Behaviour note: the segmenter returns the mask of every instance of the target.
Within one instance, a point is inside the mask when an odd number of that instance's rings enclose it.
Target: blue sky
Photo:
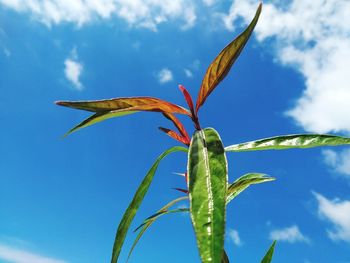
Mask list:
[[[99,123],[62,139],[64,133],[87,116],[87,113],[59,107],[52,103],[58,100],[81,100],[133,96],[155,96],[182,105],[186,105],[176,85],[183,84],[196,97],[204,72],[215,56],[243,27],[252,17],[258,4],[256,0],[238,1],[200,0],[132,1],[78,1],[0,0],[0,117],[2,122],[0,156],[0,263],[96,263],[109,261],[116,228],[121,217],[140,181],[159,154],[176,143],[156,129],[170,124],[158,113],[140,113]],[[266,1],[255,33],[228,76],[206,102],[200,112],[201,126],[215,127],[226,145],[282,134],[317,132],[349,135],[350,63],[350,3],[345,0]],[[259,262],[273,239],[278,239],[274,262],[327,263],[350,263],[350,150],[346,147],[318,149],[237,153],[228,154],[230,182],[247,172],[261,172],[276,177],[277,181],[251,187],[229,205],[227,216],[227,236],[225,247],[233,262]],[[150,228],[136,248],[129,262],[199,262],[193,231],[188,215],[173,214],[163,217]],[[183,179],[172,172],[185,172],[186,154],[174,153],[162,162],[148,195],[135,219],[133,227],[171,200],[182,195],[170,188],[185,186]],[[135,234],[130,232],[121,255],[121,263],[125,260]],[[190,122],[183,119],[189,131],[194,132]]]

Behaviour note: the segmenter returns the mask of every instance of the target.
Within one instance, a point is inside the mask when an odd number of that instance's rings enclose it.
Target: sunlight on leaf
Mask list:
[[[237,196],[251,185],[254,184],[258,184],[266,182],[275,180],[275,178],[267,176],[268,175],[257,173],[250,173],[244,175],[239,178],[233,183],[229,185],[227,193],[227,198],[226,202],[228,203],[234,199]]]
[[[249,142],[232,145],[225,148],[225,151],[232,152],[252,151],[261,150],[278,150],[298,148],[308,148],[322,146],[334,146],[350,144],[350,138],[332,135],[316,134],[297,134],[295,135],[288,135],[272,137]]]
[[[200,255],[203,263],[220,262],[222,258],[225,229],[226,205],[227,179],[227,162],[224,149],[220,138],[217,132],[211,127],[195,132],[192,139],[188,155],[188,184],[190,203],[190,209],[192,222],[195,232]]]

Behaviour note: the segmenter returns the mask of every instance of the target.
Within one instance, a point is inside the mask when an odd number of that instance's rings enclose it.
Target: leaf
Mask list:
[[[268,175],[257,173],[249,173],[244,175],[239,178],[233,183],[229,185],[227,194],[227,198],[226,202],[228,203],[237,196],[243,191],[251,185],[253,184],[257,184],[275,180],[275,178],[267,176]]]
[[[168,119],[173,122],[173,123],[180,133],[186,140],[186,141],[190,142],[190,138],[184,126],[183,125],[175,115],[170,113],[163,113],[164,116]]]
[[[223,250],[223,253],[221,263],[230,263],[229,260],[228,256],[225,250]]]
[[[138,242],[145,232],[155,221],[157,219],[161,216],[166,214],[182,212],[188,212],[189,210],[190,209],[182,208],[171,210],[169,210],[170,207],[179,202],[188,199],[187,195],[186,197],[181,197],[174,200],[170,202],[163,207],[159,210],[153,215],[149,217],[138,227],[133,231],[136,231],[140,229],[141,229],[133,243],[128,255],[128,261],[132,253]]]
[[[273,241],[273,242],[266,254],[262,260],[261,263],[270,263],[272,260],[273,255],[276,242],[277,241]]]
[[[180,188],[173,188],[173,189],[183,193],[188,194],[188,190]]]
[[[169,154],[173,152],[180,151],[187,152],[187,148],[177,146],[169,149],[162,153],[155,162],[150,169],[139,186],[132,200],[124,214],[119,224],[117,231],[113,248],[112,255],[111,263],[116,263],[117,261],[123,244],[128,230],[133,219],[148,190],[161,160]]]
[[[194,114],[194,107],[192,98],[190,94],[187,90],[183,85],[179,85],[179,88],[183,94],[188,106],[189,106],[189,108],[192,114]]]
[[[195,132],[192,139],[188,155],[188,184],[190,203],[190,209],[192,222],[196,235],[197,243],[202,261],[204,263],[219,263],[222,257],[225,231],[226,203],[227,181],[227,162],[223,146],[220,138],[217,132],[211,128],[207,128]]]
[[[174,131],[163,127],[159,127],[159,129],[165,133],[170,137],[188,146],[190,143],[190,141],[186,138],[185,138]]]
[[[66,136],[78,130],[91,125],[113,117],[118,117],[138,112],[139,111],[148,111],[168,113],[169,114],[174,113],[185,114],[189,116],[191,115],[186,109],[182,107],[160,99],[149,97],[131,97],[129,98],[118,98],[106,100],[86,101],[60,101],[56,102],[57,105],[69,107],[77,109],[89,111],[96,112],[95,114],[86,119],[66,133],[64,136]]]
[[[104,113],[112,111],[152,111],[159,112],[176,113],[188,115],[190,116],[190,113],[186,109],[182,107],[166,101],[157,98],[149,97],[126,97],[124,98],[117,98],[104,100],[84,101],[60,101],[56,102],[57,105],[69,107],[77,109],[89,111],[94,112],[104,112]]]
[[[334,146],[350,144],[350,138],[342,137],[333,135],[319,134],[297,134],[295,135],[289,135],[279,136],[252,141],[239,144],[232,145],[225,148],[225,151],[238,152],[246,151],[267,150],[278,150],[298,148],[308,148],[322,146]]]
[[[224,48],[214,60],[208,68],[202,82],[201,86],[197,100],[196,107],[196,112],[198,112],[200,106],[204,103],[206,99],[219,83],[223,80],[230,70],[232,66],[240,54],[251,35],[258,20],[262,7],[261,2],[253,19],[247,28],[236,38]]]
[[[120,117],[126,115],[132,114],[138,112],[136,111],[126,111],[118,112],[120,111],[115,112],[111,111],[112,112],[104,113],[97,113],[91,116],[80,123],[67,132],[63,137],[65,137],[72,133],[77,131],[81,129],[110,118],[116,117]]]

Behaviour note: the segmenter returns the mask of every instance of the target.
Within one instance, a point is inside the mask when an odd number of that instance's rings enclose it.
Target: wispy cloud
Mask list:
[[[25,0],[0,0],[0,4],[6,7],[22,13],[28,13],[35,19],[49,26],[66,22],[73,23],[79,26],[89,23],[97,19],[109,19],[115,16],[125,20],[130,26],[145,27],[155,31],[158,25],[169,20],[181,20],[181,27],[185,29],[191,27],[195,23],[196,19],[195,9],[192,1],[188,0],[96,0],[82,1],[48,0],[44,1],[40,0],[33,0],[29,1]]]
[[[10,57],[11,55],[11,54],[10,50],[6,47],[5,48],[4,46],[3,51],[6,57]]]
[[[350,242],[350,200],[344,200],[336,199],[330,200],[318,193],[313,193],[318,203],[318,213],[320,217],[325,219],[334,225],[332,230],[328,229],[327,232],[328,236],[333,240],[341,240],[345,241]]]
[[[217,1],[218,0],[203,0],[203,3],[208,6],[210,6],[214,5]]]
[[[195,70],[199,70],[200,66],[200,64],[201,64],[199,59],[195,59],[190,66],[191,69]]]
[[[238,231],[234,229],[229,229],[227,233],[227,234],[229,238],[236,246],[240,246],[244,244],[243,243],[241,239]]]
[[[157,75],[158,80],[160,84],[163,84],[169,82],[173,80],[173,75],[171,71],[167,68],[164,68],[160,70]]]
[[[350,109],[349,105],[350,97],[350,75],[347,71],[350,67],[350,23],[346,23],[350,9],[350,1],[342,0],[308,0],[302,1],[294,0],[285,5],[278,6],[281,1],[264,5],[260,20],[256,28],[256,36],[259,41],[271,40],[276,48],[274,53],[281,64],[293,67],[304,76],[306,88],[292,109],[287,112],[288,116],[294,118],[296,122],[306,130],[312,132],[350,131]],[[222,16],[227,29],[234,30],[234,23],[240,17],[247,23],[254,14],[257,4],[256,0],[239,1],[235,0],[232,5],[229,13]]]
[[[48,257],[28,251],[8,246],[0,243],[0,259],[10,263],[68,263],[65,261]]]
[[[329,150],[323,150],[322,153],[326,164],[328,165],[338,173],[350,179],[350,150],[348,149],[338,152],[331,150],[327,149]]]
[[[200,67],[200,61],[197,59],[196,59],[189,65],[187,66],[189,67],[184,68],[184,72],[186,76],[186,77],[191,78],[194,76],[194,72],[198,71]]]
[[[69,57],[64,61],[64,67],[65,65],[64,72],[66,77],[73,85],[76,89],[81,90],[83,89],[83,86],[80,80],[80,76],[81,76],[83,70],[83,66],[78,60],[77,52],[76,48],[74,48],[71,53]]]
[[[269,238],[272,240],[285,241],[283,242],[293,243],[300,242],[309,243],[310,239],[303,234],[302,234],[297,225],[292,225],[292,226],[284,228],[278,229],[276,229],[270,232]]]
[[[192,78],[193,76],[193,75],[192,71],[188,69],[184,69],[184,71],[185,75],[189,78]]]
[[[6,57],[10,57],[11,56],[11,52],[7,46],[6,47],[5,40],[7,39],[7,35],[5,31],[0,27],[0,51],[1,49],[3,53]]]

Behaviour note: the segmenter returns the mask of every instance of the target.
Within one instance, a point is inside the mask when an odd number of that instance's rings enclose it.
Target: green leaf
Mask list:
[[[350,144],[350,138],[332,135],[322,134],[297,134],[295,135],[288,135],[272,137],[238,144],[232,145],[225,148],[225,151],[238,152],[246,151],[267,150],[278,150],[298,148],[308,148],[322,146],[334,146]]]
[[[117,261],[123,244],[128,230],[133,219],[148,190],[161,160],[169,154],[178,151],[188,152],[186,148],[178,146],[169,149],[162,153],[155,162],[150,169],[139,186],[132,200],[124,214],[119,224],[117,231],[113,248],[112,255],[111,263],[116,263]]]
[[[243,191],[251,185],[253,184],[257,184],[275,180],[275,178],[267,176],[268,175],[257,173],[249,173],[242,176],[235,181],[233,183],[229,185],[227,194],[227,198],[226,202],[228,203]]]
[[[227,162],[222,142],[217,132],[211,128],[207,128],[194,133],[189,150],[188,161],[188,177],[190,205],[190,209],[192,222],[196,235],[197,243],[202,261],[202,263],[220,263],[222,258],[225,229],[226,205],[227,181]]]
[[[270,263],[272,260],[273,255],[276,242],[277,241],[273,241],[273,242],[266,254],[262,260],[261,263]]]
[[[91,116],[80,123],[76,126],[74,127],[65,134],[64,137],[68,136],[68,135],[81,129],[110,118],[116,117],[120,117],[126,115],[132,114],[138,112],[136,111],[126,111],[118,112],[120,111],[115,112],[111,111],[112,112],[102,113],[97,113]]]
[[[200,90],[198,96],[196,106],[196,112],[198,112],[200,106],[204,103],[206,99],[219,83],[223,80],[230,70],[232,66],[240,54],[251,35],[258,20],[259,16],[261,12],[262,5],[261,2],[256,12],[255,16],[247,28],[236,38],[224,48],[214,60],[208,68],[202,82]]]
[[[163,207],[159,210],[153,215],[147,218],[140,226],[135,229],[135,231],[141,229],[134,241],[134,242],[129,252],[128,257],[128,261],[132,253],[138,242],[147,229],[157,220],[160,216],[172,213],[184,212],[188,212],[190,210],[186,208],[181,208],[177,209],[169,210],[170,207],[179,202],[188,199],[187,195],[186,197],[181,197],[174,200],[170,202]]]
[[[228,256],[225,250],[223,250],[223,253],[221,263],[230,263],[229,260]]]

